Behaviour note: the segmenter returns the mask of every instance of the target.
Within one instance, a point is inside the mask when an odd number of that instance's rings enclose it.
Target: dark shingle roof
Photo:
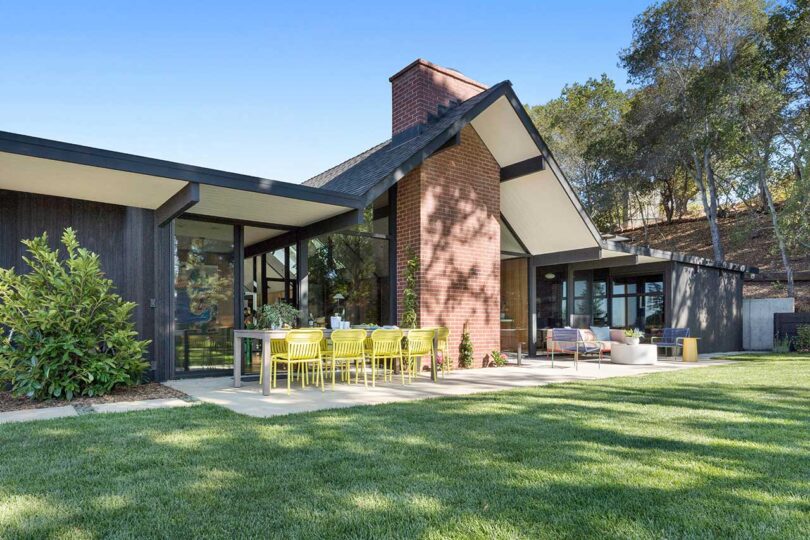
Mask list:
[[[322,188],[354,195],[362,196],[387,177],[395,173],[409,158],[422,151],[435,139],[458,122],[472,120],[464,117],[480,103],[509,86],[509,81],[504,81],[448,110],[444,115],[428,124],[420,134],[396,144],[390,140],[382,143],[304,182],[304,185]]]

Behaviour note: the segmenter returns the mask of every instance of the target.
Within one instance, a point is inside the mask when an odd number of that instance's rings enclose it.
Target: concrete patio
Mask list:
[[[299,382],[294,380],[292,393],[288,395],[281,379],[278,388],[272,390],[270,396],[263,396],[258,381],[246,381],[241,388],[233,388],[233,377],[221,377],[167,381],[166,385],[181,391],[198,400],[222,406],[242,414],[257,417],[266,417],[310,411],[416,400],[447,396],[454,396],[524,387],[538,386],[552,383],[638,375],[727,364],[732,362],[712,359],[707,354],[696,363],[684,363],[678,358],[662,358],[654,365],[620,365],[603,362],[600,369],[596,361],[580,362],[578,371],[570,359],[556,360],[553,369],[550,361],[545,359],[525,359],[522,366],[512,365],[500,368],[455,370],[437,383],[431,382],[427,373],[423,374],[410,384],[402,385],[396,376],[394,382],[381,383],[378,379],[376,387],[337,382],[333,390],[327,377],[326,392],[312,386],[302,389]]]

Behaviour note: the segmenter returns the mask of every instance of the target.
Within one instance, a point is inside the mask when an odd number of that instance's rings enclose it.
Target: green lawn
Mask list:
[[[810,359],[785,356],[774,359],[632,378],[566,384],[447,399],[339,410],[264,420],[240,416],[215,406],[111,415],[89,415],[67,420],[0,426],[0,538],[167,537],[399,537],[456,538],[569,537],[673,538],[690,537],[807,538],[810,534]]]

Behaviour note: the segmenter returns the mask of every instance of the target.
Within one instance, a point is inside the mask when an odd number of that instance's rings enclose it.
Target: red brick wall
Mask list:
[[[486,89],[485,85],[472,80],[457,72],[420,59],[414,62],[390,78],[392,85],[392,133],[396,134],[414,125],[426,122],[429,114],[437,114],[439,104],[446,105],[453,99],[464,101]]]
[[[431,157],[399,182],[397,195],[398,309],[401,320],[405,265],[409,246],[420,257],[419,312],[419,326],[448,326],[451,332],[450,352],[454,363],[458,363],[458,347],[464,322],[468,323],[474,348],[475,366],[481,366],[487,361],[490,351],[500,348],[500,230],[498,221],[500,205],[500,185],[499,166],[473,128],[469,125],[462,130],[461,143]]]

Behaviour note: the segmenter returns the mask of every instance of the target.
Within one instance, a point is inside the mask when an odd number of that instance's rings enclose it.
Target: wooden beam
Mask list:
[[[500,181],[504,182],[525,176],[545,169],[545,163],[542,156],[537,156],[508,166],[502,167],[500,171]]]
[[[195,182],[189,182],[186,186],[181,189],[155,210],[156,221],[159,227],[163,227],[192,207],[200,201],[200,193],[199,184]]]

